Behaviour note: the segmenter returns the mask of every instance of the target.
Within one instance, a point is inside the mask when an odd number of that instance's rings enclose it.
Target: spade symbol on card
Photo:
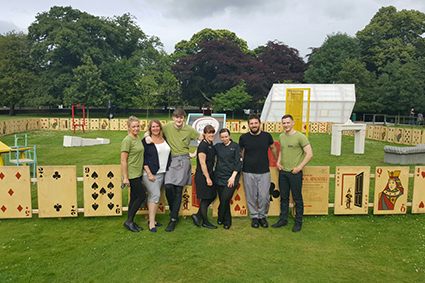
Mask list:
[[[114,193],[110,192],[106,195],[111,199],[114,197]]]
[[[108,172],[107,176],[110,180],[111,179],[115,176],[114,175],[111,170],[110,172],[109,170],[109,174]]]
[[[92,189],[97,189],[98,187],[97,183],[95,181],[92,185]]]
[[[56,205],[54,205],[55,210],[58,212],[61,210],[62,206],[62,204],[61,206],[58,202]]]
[[[114,186],[112,182],[108,182],[110,183],[106,186],[110,189],[113,189],[114,187]]]
[[[114,208],[114,204],[112,203],[110,203],[107,205],[110,210],[112,210]]]
[[[92,195],[92,197],[95,201],[98,197],[98,195],[95,191]]]
[[[92,204],[92,208],[96,211],[98,209],[99,205],[97,203],[93,203],[95,204]]]
[[[91,176],[93,179],[94,179],[98,178],[98,174],[95,172],[93,172]]]
[[[55,171],[54,175],[52,177],[57,180],[60,178],[61,178],[61,176],[58,171]]]
[[[102,187],[100,191],[100,194],[104,195],[106,192],[106,190]]]

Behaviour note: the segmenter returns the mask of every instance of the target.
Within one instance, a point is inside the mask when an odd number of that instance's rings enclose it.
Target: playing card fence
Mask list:
[[[120,216],[127,208],[122,206],[121,173],[119,165],[98,165],[94,166],[84,166],[84,177],[76,177],[76,166],[37,166],[37,178],[30,179],[29,167],[18,167],[12,166],[0,167],[0,219],[15,218],[32,218],[32,213],[37,214],[42,218],[77,217],[78,212],[87,217],[100,216]],[[370,166],[348,166],[336,167],[336,174],[329,174],[329,166],[307,166],[304,171],[304,182],[303,187],[305,215],[328,215],[328,207],[333,207],[335,215],[368,214],[369,208],[374,207],[374,214],[405,214],[410,205],[412,213],[425,213],[425,166],[416,166],[413,174],[409,174],[409,167],[377,167],[374,173],[370,175]],[[242,177],[231,200],[231,212],[234,217],[247,217],[248,213]],[[270,188],[270,216],[278,216],[280,212],[280,192],[278,188],[278,173],[276,167],[271,167],[272,180]],[[196,212],[199,207],[196,197],[196,190],[191,186],[185,186],[183,199],[180,214],[186,216]],[[84,208],[77,208],[77,182],[84,182]],[[38,209],[32,209],[31,202],[31,182],[37,182],[37,189]],[[328,203],[329,180],[335,177],[335,203]],[[370,178],[375,178],[375,188],[374,203],[370,203],[369,188]],[[413,177],[414,181],[412,202],[407,201],[409,185],[408,179]],[[165,213],[166,208],[164,193],[162,193],[160,209],[157,213]],[[213,215],[217,216],[218,200],[213,203]],[[380,207],[383,199],[387,202],[387,206]]]

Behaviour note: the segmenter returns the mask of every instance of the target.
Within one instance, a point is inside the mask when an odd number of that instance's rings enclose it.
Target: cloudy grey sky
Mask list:
[[[249,48],[253,49],[260,45],[264,45],[268,40],[277,40],[299,50],[302,57],[309,53],[308,47],[320,47],[327,35],[338,32],[342,32],[352,35],[366,26],[372,17],[381,7],[392,5],[398,9],[418,10],[425,13],[425,0],[419,0],[207,0],[122,0],[118,1],[108,0],[70,0],[66,1],[58,0],[1,0],[0,19],[0,34],[13,30],[26,32],[29,25],[34,21],[37,13],[48,11],[53,6],[70,6],[97,16],[108,16],[121,15],[128,12],[137,18],[138,24],[146,34],[158,36],[164,44],[165,50],[169,53],[174,52],[174,45],[183,39],[189,40],[191,36],[204,28],[225,29],[235,32],[237,36],[247,41]]]

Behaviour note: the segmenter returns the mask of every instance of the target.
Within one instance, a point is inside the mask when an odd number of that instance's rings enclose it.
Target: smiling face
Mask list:
[[[207,141],[211,143],[212,142],[213,142],[215,134],[215,132],[207,132],[209,133],[205,133],[205,138]]]
[[[225,132],[223,132],[220,134],[220,138],[222,142],[224,145],[228,145],[230,142],[230,137],[229,133]]]
[[[137,136],[139,134],[140,130],[140,123],[139,121],[135,121],[131,123],[129,129],[129,133],[134,136]]]
[[[154,122],[153,122],[151,126],[151,131],[152,135],[158,136],[159,134],[160,136],[161,129],[160,125]]]
[[[259,132],[261,123],[260,122],[257,118],[249,120],[248,125],[250,130],[252,134],[257,134]]]
[[[183,116],[173,116],[172,119],[173,117],[174,124],[176,128],[182,128],[184,124],[185,121],[185,117]]]
[[[286,132],[290,132],[293,128],[295,122],[290,118],[285,118],[283,119],[282,120],[282,125],[285,131]]]

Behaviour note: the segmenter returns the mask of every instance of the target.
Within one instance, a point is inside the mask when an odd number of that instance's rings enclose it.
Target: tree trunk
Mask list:
[[[16,115],[15,110],[15,106],[12,101],[10,104],[9,112],[9,116],[14,116]]]

